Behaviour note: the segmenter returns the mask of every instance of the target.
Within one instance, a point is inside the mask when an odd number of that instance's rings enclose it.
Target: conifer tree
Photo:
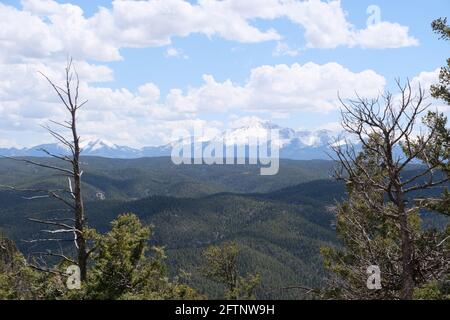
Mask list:
[[[332,146],[338,163],[337,178],[345,181],[348,193],[348,200],[339,206],[337,212],[337,231],[344,244],[344,249],[323,249],[326,265],[336,277],[332,283],[331,291],[345,298],[389,298],[412,299],[414,295],[414,290],[424,284],[443,279],[449,271],[449,245],[446,234],[437,230],[421,230],[419,212],[426,207],[423,202],[414,200],[419,195],[428,195],[430,191],[443,186],[450,179],[446,173],[449,157],[447,139],[446,119],[442,114],[430,113],[424,115],[420,131],[417,126],[429,106],[424,101],[425,93],[420,87],[415,93],[408,82],[404,87],[398,83],[399,93],[395,95],[388,93],[378,99],[367,99],[359,97],[355,100],[342,101],[342,125],[350,137],[345,144],[337,143]],[[376,266],[381,270],[382,288],[374,292],[366,288],[367,270],[369,266]],[[410,164],[420,161],[422,165],[417,169],[410,171]]]
[[[205,262],[205,264],[202,269],[205,277],[217,283],[222,284],[225,288],[224,298],[232,300],[241,299],[255,299],[255,295],[254,291],[260,282],[260,276],[257,274],[252,274],[245,276],[241,276],[238,269],[239,247],[236,242],[226,242],[219,246],[211,246],[204,250],[203,255]]]

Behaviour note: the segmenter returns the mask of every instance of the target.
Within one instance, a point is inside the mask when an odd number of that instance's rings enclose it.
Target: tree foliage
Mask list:
[[[344,248],[336,248],[326,247],[321,249],[325,265],[331,272],[329,289],[324,292],[324,298],[365,299],[402,299],[402,244],[398,222],[382,212],[396,212],[395,205],[385,200],[385,194],[367,184],[364,191],[360,190],[358,185],[347,183],[348,199],[336,206],[336,229]],[[438,279],[443,279],[448,272],[449,252],[449,244],[446,240],[450,233],[436,230],[422,230],[419,209],[410,212],[408,218],[408,227],[411,238],[414,242],[414,279],[416,288],[436,283]],[[357,159],[367,172],[371,172],[371,177],[377,181],[382,179],[385,168],[381,160],[368,150],[363,150]],[[368,266],[377,265],[381,271],[382,288],[378,290],[368,290],[366,281],[369,275],[367,272]],[[371,204],[367,199],[363,193],[370,194]],[[423,290],[421,297],[428,291]]]
[[[68,275],[64,273],[69,263],[64,261],[45,272],[35,270],[17,250],[12,241],[2,238],[0,242],[0,299],[140,299],[201,299],[206,298],[187,285],[170,280],[164,260],[165,256],[163,248],[149,246],[148,241],[151,235],[151,227],[143,226],[135,214],[123,214],[111,223],[112,227],[110,231],[104,234],[99,234],[94,230],[85,230],[86,234],[93,242],[95,250],[92,256],[87,279],[79,290],[69,290],[66,285]]]
[[[439,78],[439,83],[432,86],[431,89],[432,96],[444,100],[448,104],[450,104],[450,57],[447,60],[447,65],[442,67],[440,71]],[[447,18],[440,18],[432,21],[432,27],[433,31],[437,33],[441,37],[439,38],[447,41],[450,40],[450,28],[447,24]]]
[[[347,182],[348,200],[340,204],[337,210],[337,231],[344,245],[344,249],[322,249],[326,265],[333,273],[330,294],[351,299],[412,299],[416,288],[434,281],[442,281],[448,275],[450,259],[447,234],[438,230],[424,230],[421,226],[419,213],[428,208],[427,204],[433,199],[426,198],[427,190],[440,187],[449,181],[448,172],[448,131],[446,127],[446,118],[441,114],[429,112],[422,120],[422,129],[418,135],[415,129],[422,113],[426,112],[428,106],[424,101],[424,91],[420,89],[414,93],[409,83],[404,86],[399,85],[400,92],[395,96],[389,92],[380,98],[371,100],[358,97],[354,100],[342,102],[342,123],[344,128],[353,139],[345,144],[337,144],[333,146],[338,162],[337,178]],[[377,265],[381,271],[383,285],[381,290],[369,290],[366,285],[368,266]],[[420,160],[423,165],[412,174],[405,172],[409,165]],[[355,146],[355,139],[363,148]]]
[[[219,246],[211,246],[204,250],[203,255],[205,261],[205,265],[203,268],[203,273],[205,277],[220,284],[224,285],[225,289],[224,297],[231,300],[244,299],[255,299],[254,291],[260,282],[260,276],[257,274],[252,274],[245,276],[240,276],[238,268],[239,248],[236,242],[226,242]]]
[[[111,230],[103,235],[94,234],[95,255],[93,255],[94,265],[91,270],[91,275],[86,289],[88,298],[99,299],[192,299],[202,297],[192,289],[187,286],[169,281],[166,266],[164,262],[165,256],[164,249],[160,247],[150,247],[148,241],[152,233],[151,227],[142,225],[135,214],[123,214],[113,221]]]

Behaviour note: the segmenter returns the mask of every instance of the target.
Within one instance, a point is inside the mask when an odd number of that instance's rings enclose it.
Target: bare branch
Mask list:
[[[5,156],[0,156],[0,158],[4,158],[16,161],[23,162],[41,167],[55,170],[69,174],[73,174],[73,172],[67,169],[66,169],[51,165],[48,165],[40,163],[27,159],[17,158]]]

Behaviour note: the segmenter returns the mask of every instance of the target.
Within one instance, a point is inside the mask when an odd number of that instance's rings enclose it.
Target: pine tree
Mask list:
[[[239,247],[236,242],[226,242],[219,246],[211,246],[204,250],[203,255],[205,262],[205,264],[202,269],[205,277],[217,283],[221,284],[225,287],[225,291],[224,295],[225,299],[235,300],[240,299],[255,299],[254,291],[260,282],[260,276],[257,274],[252,274],[245,276],[240,276],[238,268]]]
[[[344,128],[351,137],[345,144],[337,143],[332,146],[337,156],[338,169],[336,173],[337,178],[347,182],[348,200],[339,206],[337,212],[337,231],[344,245],[342,249],[327,248],[323,250],[326,266],[334,273],[330,293],[351,299],[382,298],[412,299],[416,288],[434,281],[442,280],[448,274],[450,265],[447,235],[439,230],[421,230],[419,211],[425,209],[427,201],[414,201],[416,195],[428,195],[427,190],[440,187],[449,181],[449,177],[445,173],[449,159],[447,139],[446,119],[442,114],[429,113],[423,118],[422,133],[416,136],[415,129],[421,115],[429,107],[424,102],[424,92],[420,87],[416,94],[409,84],[403,86],[399,85],[400,93],[395,96],[389,92],[379,99],[365,99],[358,96],[356,100],[342,101],[342,123]],[[367,268],[373,265],[381,270],[382,289],[373,291],[366,287]],[[408,172],[409,165],[420,160],[423,166],[415,171]]]
[[[442,67],[440,71],[439,78],[439,83],[432,86],[431,89],[432,96],[444,100],[448,104],[450,104],[450,57],[447,60],[447,66]],[[432,21],[432,27],[433,31],[440,35],[440,38],[447,41],[450,40],[450,28],[447,24],[447,18],[440,18]]]
[[[450,299],[450,274],[448,273],[441,279],[432,281],[415,290],[415,297],[423,299]],[[447,66],[442,67],[439,74],[439,83],[431,86],[430,90],[433,97],[442,100],[450,105],[450,57],[447,60]],[[441,120],[439,123],[439,115],[430,111],[424,122],[429,126],[434,123],[438,124],[437,128],[439,134],[433,144],[443,146],[442,150],[447,153],[446,156],[448,157],[450,141],[450,131],[444,126],[447,119],[440,115]],[[450,217],[450,193],[446,187],[440,199],[428,198],[423,201],[423,205],[429,209]],[[447,24],[447,18],[440,18],[432,21],[432,28],[443,40],[450,41],[450,28]],[[446,175],[450,174],[450,167],[445,163],[440,163],[440,168]],[[449,241],[440,243],[448,251],[450,251]],[[445,235],[447,240],[450,236],[450,225],[448,225]]]
[[[322,248],[325,265],[331,272],[330,287],[324,293],[325,298],[364,299],[402,299],[402,247],[400,231],[397,220],[393,218],[397,209],[393,203],[385,200],[385,193],[375,188],[373,183],[381,183],[386,175],[386,168],[383,164],[383,159],[369,149],[379,142],[369,140],[368,145],[364,147],[357,159],[359,169],[354,174],[361,174],[363,182],[366,178],[362,171],[369,172],[371,182],[353,184],[350,180],[347,184],[348,199],[336,207],[337,232],[342,241],[343,248]],[[444,257],[445,252],[438,245],[445,239],[446,235],[436,230],[423,231],[418,208],[409,212],[408,221],[408,226],[411,238],[415,243],[413,256],[417,258],[414,263],[415,277],[415,286],[428,283],[432,272],[439,277],[443,277],[447,269],[448,257]],[[369,266],[377,266],[381,272],[382,287],[377,290],[369,290],[366,281],[369,277],[368,270]],[[423,277],[418,276],[419,272]]]
[[[133,214],[123,214],[113,221],[111,230],[103,235],[93,233],[95,252],[92,257],[93,263],[86,289],[86,297],[93,299],[199,299],[204,298],[189,286],[170,281],[165,263],[165,254],[162,247],[150,247],[148,242],[152,232],[151,227],[142,225],[138,217]]]
[[[13,241],[9,239],[0,233],[0,300],[6,300],[10,299],[15,300],[21,300],[40,299],[46,297],[46,280],[49,275],[40,273],[34,270],[28,265],[24,256],[19,251]]]

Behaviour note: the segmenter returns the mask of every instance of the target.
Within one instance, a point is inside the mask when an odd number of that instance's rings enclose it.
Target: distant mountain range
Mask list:
[[[248,125],[233,129],[222,133],[209,140],[202,140],[203,146],[214,140],[226,141],[235,145],[240,145],[248,143],[248,137],[265,137],[273,129],[279,129],[279,140],[273,142],[280,146],[280,158],[299,160],[328,159],[327,151],[334,138],[333,132],[328,130],[319,130],[315,131],[301,130],[297,130],[281,127],[268,121],[255,121]],[[174,143],[158,146],[152,146],[144,147],[139,149],[125,146],[120,146],[102,139],[96,139],[94,140],[84,141],[82,145],[82,154],[85,156],[97,156],[111,158],[119,158],[130,159],[144,157],[149,157],[170,156]],[[59,144],[56,143],[52,144],[44,144],[29,148],[0,148],[0,156],[46,156],[42,149],[54,154],[63,154],[67,153],[67,149]]]

